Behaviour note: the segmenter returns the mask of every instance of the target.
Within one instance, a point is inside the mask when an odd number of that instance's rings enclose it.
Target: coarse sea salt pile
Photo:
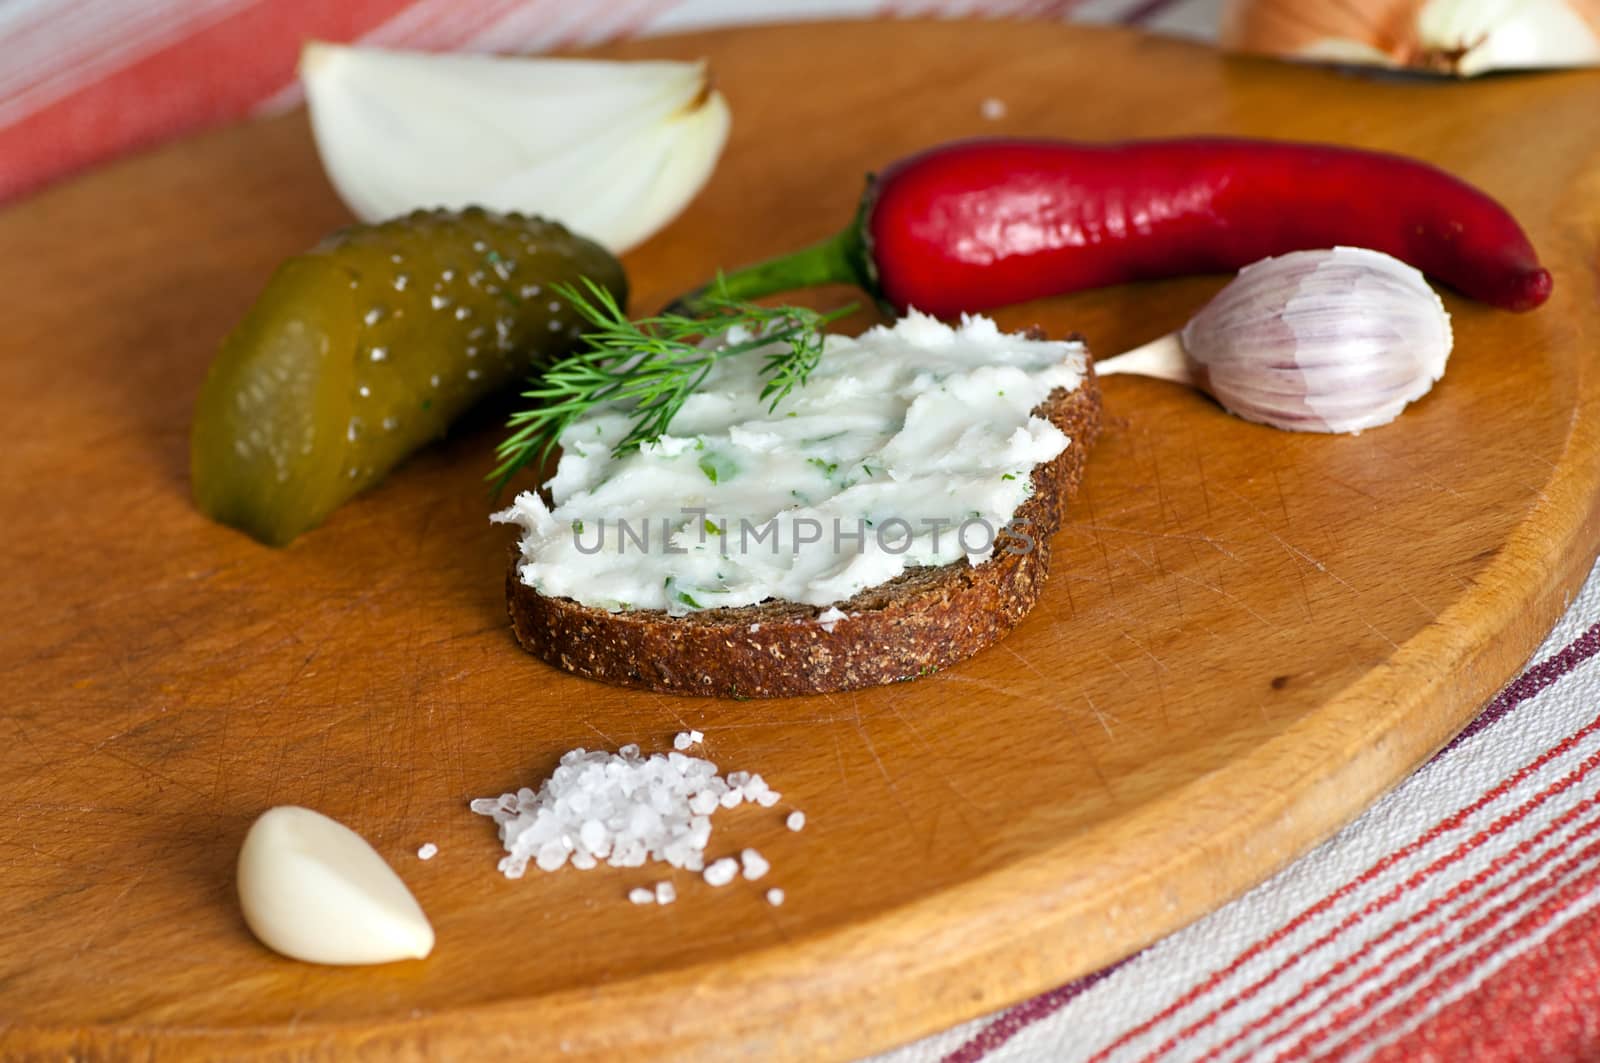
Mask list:
[[[757,773],[733,772],[722,778],[715,763],[679,752],[642,756],[638,745],[626,745],[615,753],[577,749],[563,755],[555,772],[535,791],[529,788],[470,802],[471,811],[494,818],[507,853],[497,866],[509,878],[521,878],[530,862],[549,873],[568,865],[586,871],[604,862],[615,867],[639,867],[651,859],[697,873],[705,868],[704,853],[711,834],[711,817],[718,808],[733,808],[747,801],[769,808],[781,798]],[[648,903],[641,890],[635,903]]]

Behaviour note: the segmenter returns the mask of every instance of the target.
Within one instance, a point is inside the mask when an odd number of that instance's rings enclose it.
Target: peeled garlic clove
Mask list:
[[[252,932],[268,947],[294,959],[333,965],[368,964],[427,957],[434,944],[434,931],[412,894],[386,862],[360,835],[332,819],[305,807],[279,806],[262,814],[250,828],[240,852],[237,868],[237,886],[244,917]]]
[[[1223,13],[1220,40],[1225,47],[1256,54],[1407,69],[1466,77],[1498,69],[1524,69],[1600,65],[1600,0],[1351,0],[1338,4],[1306,3],[1301,0],[1230,0]]]
[[[1341,247],[1330,250],[1301,251],[1257,262],[1246,268],[1187,324],[1178,337],[1200,384],[1228,410],[1247,419],[1295,431],[1356,432],[1392,421],[1411,402],[1424,395],[1443,374],[1453,343],[1449,315],[1420,272],[1388,255],[1366,249]]]
[[[303,50],[300,68],[319,152],[331,182],[354,214],[370,222],[421,208],[481,206],[500,211],[532,213],[553,219],[619,253],[645,240],[679,213],[707,181],[727,138],[730,118],[726,100],[712,88],[704,64],[660,61],[629,62],[400,52],[313,42]]]

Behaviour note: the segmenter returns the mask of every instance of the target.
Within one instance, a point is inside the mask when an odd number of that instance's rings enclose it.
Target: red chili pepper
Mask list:
[[[1546,300],[1552,278],[1512,216],[1485,193],[1440,169],[1402,156],[1334,146],[1248,139],[1200,138],[1093,144],[1040,140],[979,139],[943,145],[895,163],[869,182],[856,219],[844,232],[819,245],[723,276],[727,296],[744,299],[819,283],[855,283],[901,312],[910,306],[942,317],[1094,287],[1188,274],[1234,271],[1256,260],[1297,250],[1349,245],[1387,252],[1471,297],[1508,310],[1529,310]],[[679,302],[690,307],[704,288]]]

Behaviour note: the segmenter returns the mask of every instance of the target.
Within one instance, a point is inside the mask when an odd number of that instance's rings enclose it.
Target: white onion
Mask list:
[[[413,53],[312,42],[303,50],[300,68],[319,152],[330,180],[351,211],[364,221],[376,221],[421,208],[479,205],[495,210],[527,212],[554,219],[620,253],[642,242],[677,215],[706,182],[726,141],[730,120],[726,100],[711,88],[704,64],[662,61],[630,62]]]
[[[1223,11],[1219,39],[1225,47],[1252,53],[1347,64],[1399,68],[1447,76],[1468,77],[1495,70],[1574,67],[1600,64],[1600,0],[1341,0],[1337,3],[1296,0],[1229,0]]]

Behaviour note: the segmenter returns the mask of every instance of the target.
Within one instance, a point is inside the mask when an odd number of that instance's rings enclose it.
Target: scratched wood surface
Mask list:
[[[1528,655],[1590,565],[1597,533],[1596,246],[1600,134],[1592,111],[1600,74],[1555,74],[1440,86],[1220,59],[1200,48],[1117,32],[999,23],[772,27],[617,46],[620,56],[710,56],[737,120],[715,179],[682,219],[628,259],[642,310],[713,271],[822,237],[850,215],[863,172],[924,144],[1001,131],[1089,138],[1219,132],[1327,139],[1416,153],[1481,183],[1521,216],[1557,277],[1548,306],[1518,317],[1449,297],[1459,343],[1445,382],[1397,423],[1352,439],[1294,436],[1234,421],[1203,399],[1157,381],[1108,381],[1109,428],[1066,528],[1045,599],[1012,638],[931,679],[849,695],[742,704],[628,693],[563,676],[518,651],[504,621],[501,580],[506,531],[489,527],[480,482],[498,429],[488,418],[425,454],[286,551],[273,552],[200,518],[187,502],[186,435],[191,402],[213,349],[279,261],[346,219],[320,174],[302,113],[209,136],[92,175],[0,213],[0,291],[6,294],[0,386],[12,432],[0,482],[7,619],[0,632],[0,1057],[93,1058],[542,1058],[847,1059],[993,1009],[1125,955],[1246,889],[1345,822],[1454,733]],[[627,889],[663,877],[654,869],[500,878],[492,824],[466,811],[468,799],[539,781],[571,746],[663,748],[692,725],[722,768],[760,771],[786,796],[779,808],[720,814],[712,854],[757,845],[775,865],[767,881],[715,890],[678,873],[679,902],[663,910],[627,904]],[[249,821],[280,802],[314,806],[361,830],[402,872],[435,922],[439,945],[430,960],[348,971],[277,958],[249,937],[235,905],[231,866]],[[1003,325],[1082,330],[1106,353],[1177,327],[1221,282],[1212,277],[1091,293],[1006,310]],[[811,816],[799,835],[780,825],[793,806]],[[1006,104],[1002,121],[980,117],[987,98]],[[781,910],[761,899],[772,884],[789,893]]]

